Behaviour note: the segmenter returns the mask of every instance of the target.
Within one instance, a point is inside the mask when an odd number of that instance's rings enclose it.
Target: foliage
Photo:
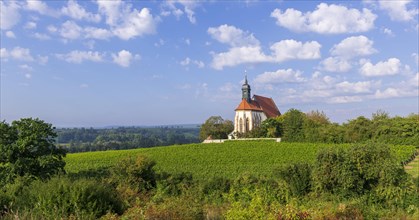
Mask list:
[[[303,163],[295,163],[284,165],[276,170],[275,172],[278,177],[286,181],[289,187],[292,194],[296,196],[302,196],[310,192],[311,190],[311,172],[312,168],[311,168],[310,164],[305,163],[301,162]]]
[[[29,211],[32,216],[38,216],[44,219],[49,219],[66,218],[70,216],[79,219],[95,219],[109,212],[122,214],[124,210],[120,198],[113,188],[100,182],[93,180],[81,179],[72,181],[68,178],[62,176],[58,176],[46,181],[38,180],[34,181],[30,184],[22,188],[19,186],[13,186],[20,183],[17,182],[10,186],[10,189],[15,188],[21,188],[17,194],[15,190],[8,191],[9,195],[12,200],[9,204],[13,204],[8,211],[19,210],[24,213]]]
[[[403,187],[402,183],[406,182],[407,176],[400,163],[392,153],[389,147],[375,144],[367,144],[365,145],[357,145],[353,147],[345,149],[341,148],[330,148],[321,150],[318,155],[313,174],[316,190],[323,192],[329,192],[345,196],[349,196],[353,194],[358,195],[364,194],[380,187],[384,187],[388,189],[392,187]]]
[[[294,109],[291,109],[284,114],[280,116],[280,120],[283,125],[283,135],[282,137],[284,141],[295,142],[299,141],[304,140],[304,132],[303,127],[305,118],[305,114],[298,110]]]
[[[142,155],[139,155],[135,157],[130,157],[124,158],[114,165],[110,170],[110,182],[120,186],[127,185],[131,188],[139,192],[146,191],[156,187],[156,176],[155,172],[153,168],[155,166],[156,162]]]
[[[0,122],[0,174],[2,185],[12,182],[17,176],[27,176],[44,179],[49,178],[50,176],[64,171],[65,162],[63,158],[66,154],[64,150],[60,149],[55,146],[55,140],[56,134],[51,124],[46,123],[39,119],[25,118],[12,122],[11,126],[5,122]]]
[[[57,129],[57,141],[60,146],[64,146],[69,152],[84,152],[89,151],[112,150],[143,148],[158,146],[163,146],[177,144],[182,144],[195,143],[199,142],[199,127],[192,127],[190,128],[161,126],[163,127],[149,127],[151,128],[133,127],[103,128],[63,128]]]
[[[212,139],[226,139],[231,132],[233,131],[234,127],[234,126],[233,122],[229,120],[225,120],[220,116],[212,116],[206,120],[204,124],[201,125],[200,133],[199,138],[200,136],[200,140],[204,140],[210,136],[211,136]]]

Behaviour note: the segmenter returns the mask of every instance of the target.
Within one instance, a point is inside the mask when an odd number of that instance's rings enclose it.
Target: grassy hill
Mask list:
[[[295,162],[307,162],[312,163],[315,161],[318,150],[324,147],[345,147],[350,145],[315,144],[307,143],[279,143],[272,141],[231,141],[220,144],[199,144],[177,145],[166,147],[145,148],[130,150],[108,151],[68,154],[66,160],[67,163],[66,168],[67,173],[76,173],[86,171],[93,171],[109,167],[116,163],[119,159],[129,156],[146,155],[157,162],[156,167],[157,171],[164,171],[173,174],[183,172],[189,172],[193,174],[194,179],[207,179],[213,177],[221,177],[234,178],[245,172],[251,173],[257,175],[271,175],[274,168],[284,164]],[[402,162],[406,160],[415,152],[415,147],[411,146],[391,146],[395,153]]]

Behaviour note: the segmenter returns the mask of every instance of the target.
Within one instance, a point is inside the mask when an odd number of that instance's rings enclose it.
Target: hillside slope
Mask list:
[[[68,154],[66,160],[67,163],[66,168],[67,173],[76,173],[84,171],[93,171],[111,166],[122,158],[129,156],[146,155],[157,162],[156,170],[171,173],[191,172],[195,179],[207,179],[213,177],[222,177],[233,178],[242,173],[246,172],[257,175],[271,175],[274,168],[286,163],[295,162],[303,162],[314,163],[319,148],[328,147],[344,147],[349,145],[312,144],[308,143],[279,143],[271,141],[237,141],[235,142],[228,142],[221,144],[199,144],[177,145],[166,147],[145,148],[130,150],[108,151]],[[412,146],[394,146],[394,151],[402,161],[410,156],[416,149]]]

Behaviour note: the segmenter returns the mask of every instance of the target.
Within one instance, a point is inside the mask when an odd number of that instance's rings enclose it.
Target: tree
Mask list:
[[[209,136],[210,136],[214,139],[225,139],[227,138],[229,133],[230,133],[234,130],[234,126],[232,121],[228,120],[224,120],[221,116],[212,116],[206,120],[204,124],[201,125],[200,136],[200,140],[204,140]]]
[[[66,153],[64,150],[60,149],[55,146],[55,140],[56,134],[51,124],[46,123],[39,119],[25,118],[17,121],[13,121],[11,125],[8,124],[4,121],[0,122],[0,176],[4,183],[12,182],[17,176],[26,176],[44,179],[48,178],[52,175],[64,171],[65,162],[62,160]]]
[[[300,142],[304,141],[304,132],[303,127],[305,118],[305,114],[300,111],[296,109],[289,109],[285,114],[280,116],[279,119],[282,123],[283,125],[283,137],[284,141],[295,142]]]

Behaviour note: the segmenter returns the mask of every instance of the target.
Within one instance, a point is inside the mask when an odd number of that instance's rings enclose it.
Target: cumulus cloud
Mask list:
[[[20,7],[17,3],[16,1],[8,1],[6,2],[0,1],[0,29],[2,30],[6,30],[10,29],[18,23],[20,19],[20,15],[19,11]]]
[[[83,29],[84,33],[84,37],[87,38],[99,39],[104,40],[109,38],[112,37],[112,33],[109,30],[100,28],[92,27],[87,27]]]
[[[6,37],[11,38],[16,38],[16,37],[13,31],[7,31],[6,33]]]
[[[162,10],[161,15],[164,16],[168,16],[172,14],[173,15],[178,19],[183,15],[185,14],[190,22],[193,24],[197,23],[196,22],[195,11],[194,11],[197,6],[198,6],[198,2],[194,1],[176,0],[167,0],[169,1],[165,1],[162,5]],[[182,9],[178,7],[179,5],[183,7],[183,9]]]
[[[30,50],[27,48],[15,47],[11,50],[7,50],[6,48],[1,48],[1,58],[5,60],[9,60],[7,59],[9,58],[22,61],[34,61],[34,59],[30,53]]]
[[[81,36],[82,28],[79,26],[73,21],[68,20],[62,24],[61,28],[59,31],[60,35],[64,38],[67,39],[71,39],[73,40],[78,38]]]
[[[119,54],[112,54],[113,60],[113,62],[123,67],[129,67],[131,63],[132,60],[135,59],[137,60],[141,58],[139,54],[134,55],[130,52],[126,50],[122,50],[117,53]]]
[[[370,93],[373,85],[373,81],[369,81],[353,82],[344,81],[337,84],[336,83],[336,87],[337,91],[348,93]]]
[[[292,40],[284,40],[274,43],[270,48],[273,53],[273,59],[277,62],[281,62],[286,60],[297,59],[317,59],[321,57],[320,50],[321,46],[318,42],[314,41],[303,43],[298,41]]]
[[[352,64],[351,59],[358,57],[367,56],[376,53],[377,51],[373,46],[374,42],[366,37],[362,35],[358,36],[353,36],[346,38],[339,43],[334,45],[330,50],[330,54],[333,56],[327,58],[320,63],[320,69],[325,71],[332,72],[341,73],[346,72],[352,69]]]
[[[99,12],[106,17],[106,22],[111,28],[113,34],[124,40],[126,40],[147,34],[151,34],[155,33],[158,19],[153,17],[149,9],[148,8],[144,8],[140,10],[133,9],[131,4],[126,3],[122,1],[97,1],[99,8]]]
[[[63,6],[65,7],[61,8],[61,12],[62,14],[70,17],[77,20],[84,20],[94,22],[98,22],[101,20],[101,16],[99,14],[95,14],[88,12],[74,0],[70,0],[67,2],[67,6]]]
[[[26,29],[35,29],[37,27],[37,23],[33,22],[35,21],[30,21],[28,22],[24,25],[25,30]]]
[[[207,32],[210,35],[219,42],[230,45],[228,52],[213,53],[213,60],[211,66],[215,69],[221,70],[226,66],[234,66],[245,63],[279,62],[295,59],[317,59],[321,57],[320,50],[321,46],[318,42],[314,41],[304,43],[290,39],[274,43],[270,48],[272,54],[265,54],[262,49],[258,40],[251,34],[233,26],[225,25],[214,28],[209,28]]]
[[[234,66],[245,63],[255,63],[268,62],[272,60],[270,57],[265,55],[259,46],[244,46],[242,47],[234,47],[229,49],[229,51],[216,54],[213,54],[213,58],[211,66],[215,69],[222,70],[226,66]]]
[[[301,71],[290,69],[280,69],[274,72],[265,72],[262,74],[258,75],[254,81],[257,84],[269,84],[290,83],[298,83],[305,82],[306,80],[302,75]]]
[[[371,77],[378,76],[395,75],[400,73],[401,71],[401,63],[399,59],[395,58],[391,58],[386,61],[381,61],[376,64],[372,64],[371,62],[367,61],[362,65],[360,69],[360,73],[365,76]]]
[[[392,20],[399,21],[410,21],[414,20],[416,15],[418,14],[417,3],[416,4],[411,0],[402,0],[392,1],[384,0],[380,0],[379,3],[379,8],[387,12]]]
[[[55,17],[61,16],[59,11],[49,7],[46,3],[41,1],[35,0],[27,0],[25,5],[24,6],[25,9],[30,11],[34,11],[40,14]]]
[[[361,56],[365,56],[373,54],[377,52],[377,50],[373,48],[373,41],[362,35],[358,36],[355,36],[349,37],[343,40],[338,44],[333,46],[331,50],[331,55],[345,58],[349,58]]]
[[[186,58],[180,62],[180,65],[184,66],[188,66],[192,64],[196,65],[198,68],[202,68],[206,66],[205,65],[202,61],[194,60],[191,59],[188,57]]]
[[[329,57],[327,58],[321,62],[321,69],[330,72],[338,72],[340,73],[349,71],[352,67],[351,63],[347,60],[337,57]]]
[[[253,45],[254,46],[259,45],[259,41],[253,36],[253,34],[246,32],[234,26],[230,26],[225,24],[223,25],[218,26],[220,27],[212,27],[208,28],[207,33],[213,38],[218,41],[222,43],[228,44],[231,46],[236,47],[245,46],[249,46]]]
[[[75,63],[79,64],[85,61],[99,62],[103,61],[103,58],[104,54],[102,54],[96,51],[82,51],[74,50],[66,54],[56,54],[56,57],[70,63]]]
[[[322,3],[318,5],[316,10],[304,13],[300,11],[290,8],[284,11],[284,12],[279,9],[275,9],[271,14],[271,17],[275,18],[278,25],[297,32],[314,32],[322,34],[334,34],[349,33],[366,32],[374,27],[374,21],[378,17],[369,10],[365,8],[361,11],[357,9],[352,9],[339,5]]]

